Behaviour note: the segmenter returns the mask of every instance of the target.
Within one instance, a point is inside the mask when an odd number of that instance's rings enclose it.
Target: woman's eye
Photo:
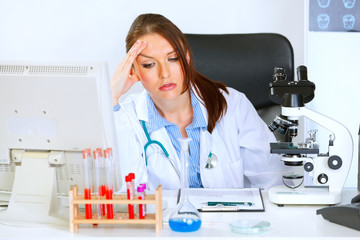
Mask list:
[[[180,59],[177,57],[172,57],[174,58],[169,58],[169,61],[178,61]]]
[[[154,64],[155,63],[151,63],[147,64],[143,64],[141,65],[145,68],[149,68],[153,66]]]

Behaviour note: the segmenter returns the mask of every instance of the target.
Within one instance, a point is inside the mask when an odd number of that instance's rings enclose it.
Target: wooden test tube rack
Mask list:
[[[162,186],[160,185],[156,190],[155,194],[147,194],[144,200],[137,199],[137,195],[136,194],[133,200],[128,200],[126,195],[120,195],[114,194],[113,199],[109,200],[104,197],[98,198],[98,196],[92,196],[93,199],[84,199],[84,194],[78,194],[78,187],[74,186],[70,189],[69,198],[69,209],[70,213],[69,214],[70,232],[73,232],[79,229],[79,224],[155,224],[156,233],[159,233],[162,229]],[[129,219],[128,213],[114,213],[113,219],[109,219],[105,216],[98,218],[94,213],[92,219],[86,219],[85,214],[79,212],[79,205],[84,205],[86,204],[155,204],[156,211],[152,214],[146,213],[145,219],[139,219],[138,213],[137,215],[136,213],[134,219]]]

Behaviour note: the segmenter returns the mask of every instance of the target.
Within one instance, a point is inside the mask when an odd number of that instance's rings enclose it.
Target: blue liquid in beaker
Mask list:
[[[186,219],[171,219],[169,220],[169,224],[170,228],[174,231],[181,232],[191,232],[195,231],[199,229],[201,225],[201,220],[199,219],[193,219],[190,218]]]

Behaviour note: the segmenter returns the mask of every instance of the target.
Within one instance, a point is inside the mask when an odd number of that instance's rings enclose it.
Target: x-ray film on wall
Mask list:
[[[360,32],[360,0],[310,0],[310,11],[309,17],[310,31],[332,31],[355,32]]]

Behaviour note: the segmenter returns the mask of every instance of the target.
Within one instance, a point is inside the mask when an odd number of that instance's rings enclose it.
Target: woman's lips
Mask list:
[[[161,91],[168,91],[173,90],[176,86],[176,84],[172,83],[168,83],[163,85],[159,88]]]

